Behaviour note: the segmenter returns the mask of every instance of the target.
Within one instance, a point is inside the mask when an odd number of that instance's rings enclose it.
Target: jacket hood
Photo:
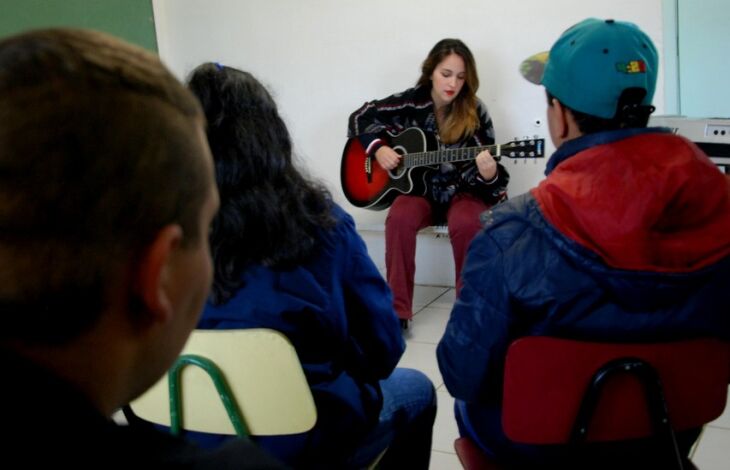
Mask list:
[[[546,220],[563,235],[599,256],[608,266],[626,270],[683,273],[702,269],[730,255],[730,178],[722,174],[702,151],[690,141],[672,134],[647,130],[641,133],[612,133],[613,137],[589,135],[568,143],[569,155],[559,149],[548,164],[552,171],[532,192]]]

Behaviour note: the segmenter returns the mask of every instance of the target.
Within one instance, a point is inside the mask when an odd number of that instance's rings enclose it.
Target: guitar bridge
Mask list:
[[[367,179],[367,182],[370,183],[372,182],[372,158],[366,157],[364,161],[365,163],[365,171]]]

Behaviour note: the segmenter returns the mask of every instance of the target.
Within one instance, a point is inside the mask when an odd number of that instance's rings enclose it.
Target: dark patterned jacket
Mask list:
[[[471,147],[490,145],[494,143],[494,132],[491,118],[484,103],[477,99],[478,103],[477,110],[480,122],[479,127],[472,136],[449,145],[442,143],[438,137],[438,129],[430,88],[418,86],[379,100],[374,100],[366,103],[350,115],[348,126],[348,138],[357,137],[370,158],[383,145],[388,144],[389,134],[397,134],[411,127],[417,127],[434,136],[440,149]],[[506,190],[509,179],[508,171],[499,163],[497,175],[492,181],[485,181],[481,178],[474,161],[454,163],[442,163],[438,171],[433,173],[426,196],[434,205],[446,207],[457,192],[471,192],[491,206],[507,198]]]

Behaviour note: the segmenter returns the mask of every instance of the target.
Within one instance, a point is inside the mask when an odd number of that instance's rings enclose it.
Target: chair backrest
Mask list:
[[[182,428],[187,430],[221,434],[241,434],[234,427],[213,381],[204,368],[211,367],[220,371],[225,384],[230,390],[232,403],[242,418],[249,434],[260,436],[302,433],[312,428],[316,420],[316,410],[312,395],[295,350],[286,337],[277,331],[266,329],[245,329],[241,330],[194,330],[180,357],[171,371],[179,368],[180,408]],[[142,419],[167,426],[171,425],[171,392],[169,378],[172,374],[167,374],[143,395],[130,404],[132,411]],[[188,362],[194,365],[185,367]]]
[[[558,444],[568,442],[583,398],[596,372],[609,362],[621,358],[635,358],[648,364],[658,373],[674,431],[697,428],[719,416],[724,410],[730,376],[730,345],[713,339],[698,339],[664,343],[640,344],[619,344],[578,341],[546,337],[524,337],[510,344],[506,358],[503,395],[502,418],[505,435],[517,442],[532,444]],[[654,434],[643,386],[634,374],[620,373],[609,378],[604,385],[586,437],[586,441],[605,441],[641,438]]]

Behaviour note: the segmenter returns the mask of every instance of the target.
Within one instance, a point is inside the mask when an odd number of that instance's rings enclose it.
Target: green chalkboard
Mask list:
[[[0,37],[6,36],[30,29],[59,26],[88,28],[107,32],[153,51],[157,53],[157,46],[152,5],[150,0],[0,0]]]

